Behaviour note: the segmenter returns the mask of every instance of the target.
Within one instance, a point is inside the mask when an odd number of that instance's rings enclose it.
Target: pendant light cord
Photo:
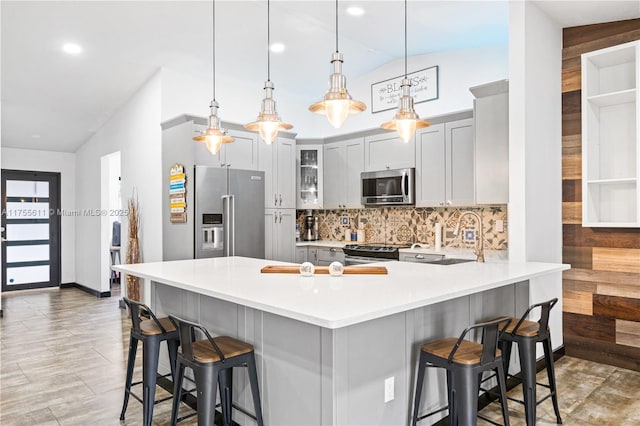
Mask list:
[[[336,26],[336,53],[340,52],[339,51],[338,46],[338,0],[336,0],[335,14]]]
[[[267,0],[267,55],[268,73],[268,77],[267,81],[270,81],[270,28],[270,0]]]
[[[212,3],[212,40],[213,50],[212,48],[213,57],[212,61],[213,75],[212,82],[213,80],[213,91],[212,93],[213,97],[213,101],[215,101],[216,95],[215,97],[216,85],[215,76],[216,72],[215,65],[216,67],[215,59],[216,53],[215,30],[215,0],[213,0]]]
[[[404,25],[404,29],[405,53],[405,65],[405,80],[407,77],[407,0],[405,0],[404,3],[404,16],[405,20]]]

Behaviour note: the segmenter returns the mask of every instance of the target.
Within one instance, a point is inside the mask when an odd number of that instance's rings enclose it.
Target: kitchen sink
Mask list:
[[[446,258],[438,260],[427,263],[441,265],[450,265],[469,262],[473,262],[477,261],[473,259],[451,258]]]

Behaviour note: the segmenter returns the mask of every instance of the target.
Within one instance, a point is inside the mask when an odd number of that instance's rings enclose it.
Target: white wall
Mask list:
[[[2,148],[1,167],[5,169],[51,172],[61,173],[61,204],[60,208],[67,211],[73,211],[75,207],[75,181],[76,177],[75,154],[69,153],[11,148]],[[75,281],[75,223],[76,217],[64,215],[61,219],[61,283],[71,283]]]
[[[473,108],[473,98],[468,87],[508,78],[508,48],[505,44],[479,48],[435,53],[408,58],[409,72],[439,65],[439,99],[415,105],[416,110],[421,117],[425,118]],[[321,99],[324,93],[317,93],[317,99],[301,98],[298,94],[285,91],[275,80],[276,89],[274,93],[279,114],[283,120],[294,125],[292,132],[296,132],[300,138],[317,138],[343,134],[378,127],[393,116],[393,110],[371,114],[371,84],[402,75],[404,71],[404,58],[384,65],[370,73],[357,78],[349,75],[345,66],[344,71],[347,77],[347,87],[353,98],[365,102],[367,111],[350,117],[341,129],[335,129],[328,124],[326,118],[308,111],[308,105]],[[200,76],[183,74],[166,68],[162,70],[162,121],[187,113],[208,116],[208,106],[212,96],[211,81]],[[241,124],[254,121],[258,114],[263,93],[261,80],[249,85],[226,75],[217,75],[216,97],[220,104],[220,116],[222,120]]]
[[[101,157],[117,151],[121,153],[121,192],[124,208],[135,189],[139,203],[140,213],[140,231],[139,235],[142,259],[146,262],[158,261],[162,259],[161,195],[161,178],[160,73],[158,72],[147,81],[111,118],[89,141],[80,147],[76,153],[77,166],[76,205],[78,209],[99,209],[101,205]],[[78,218],[76,232],[76,282],[87,287],[100,291],[109,291],[109,281],[101,278],[101,217],[82,216]],[[123,260],[126,252],[127,230],[128,225],[127,218],[122,218],[122,240]]]
[[[510,145],[509,259],[515,261],[562,262],[562,194],[561,85],[562,29],[535,5],[530,2],[510,2],[510,35],[509,58],[510,100],[510,127],[509,131]],[[553,297],[559,297],[560,301],[553,310],[550,324],[554,348],[562,344],[562,273],[530,280],[530,297],[533,302],[548,300]]]

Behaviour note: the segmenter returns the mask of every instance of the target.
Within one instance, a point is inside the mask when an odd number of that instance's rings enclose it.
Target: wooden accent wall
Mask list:
[[[582,202],[581,173],[581,54],[587,52],[640,39],[640,19],[623,21],[568,28],[563,29],[562,104],[563,123],[562,128],[562,165],[563,193],[562,197],[563,237],[563,262],[572,264],[572,269],[563,273],[563,329],[565,350],[568,355],[640,371],[640,228],[583,228],[581,214]]]

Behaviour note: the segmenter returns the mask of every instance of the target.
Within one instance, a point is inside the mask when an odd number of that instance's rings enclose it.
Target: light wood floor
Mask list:
[[[125,311],[118,308],[118,297],[98,299],[76,289],[53,289],[3,293],[4,318],[0,319],[0,422],[1,426],[28,425],[136,425],[142,423],[142,405],[131,398],[125,422],[120,422],[119,417],[122,403],[130,323]],[[561,413],[565,425],[588,426],[640,425],[640,373],[563,356],[556,364],[556,370]],[[545,401],[538,409],[538,425],[556,424],[550,401]],[[170,419],[170,401],[155,406],[154,425],[167,425]],[[511,425],[524,425],[524,410],[519,404],[509,403]],[[500,422],[499,406],[495,403],[484,409],[482,413]],[[194,425],[196,418],[191,418],[180,425]],[[509,395],[518,397],[522,393],[514,388]],[[139,361],[135,379],[139,379],[141,370]],[[537,378],[543,382],[547,379],[542,372]],[[158,396],[168,395],[158,387]],[[479,419],[478,425],[489,424]],[[141,360],[140,347],[137,359]]]

